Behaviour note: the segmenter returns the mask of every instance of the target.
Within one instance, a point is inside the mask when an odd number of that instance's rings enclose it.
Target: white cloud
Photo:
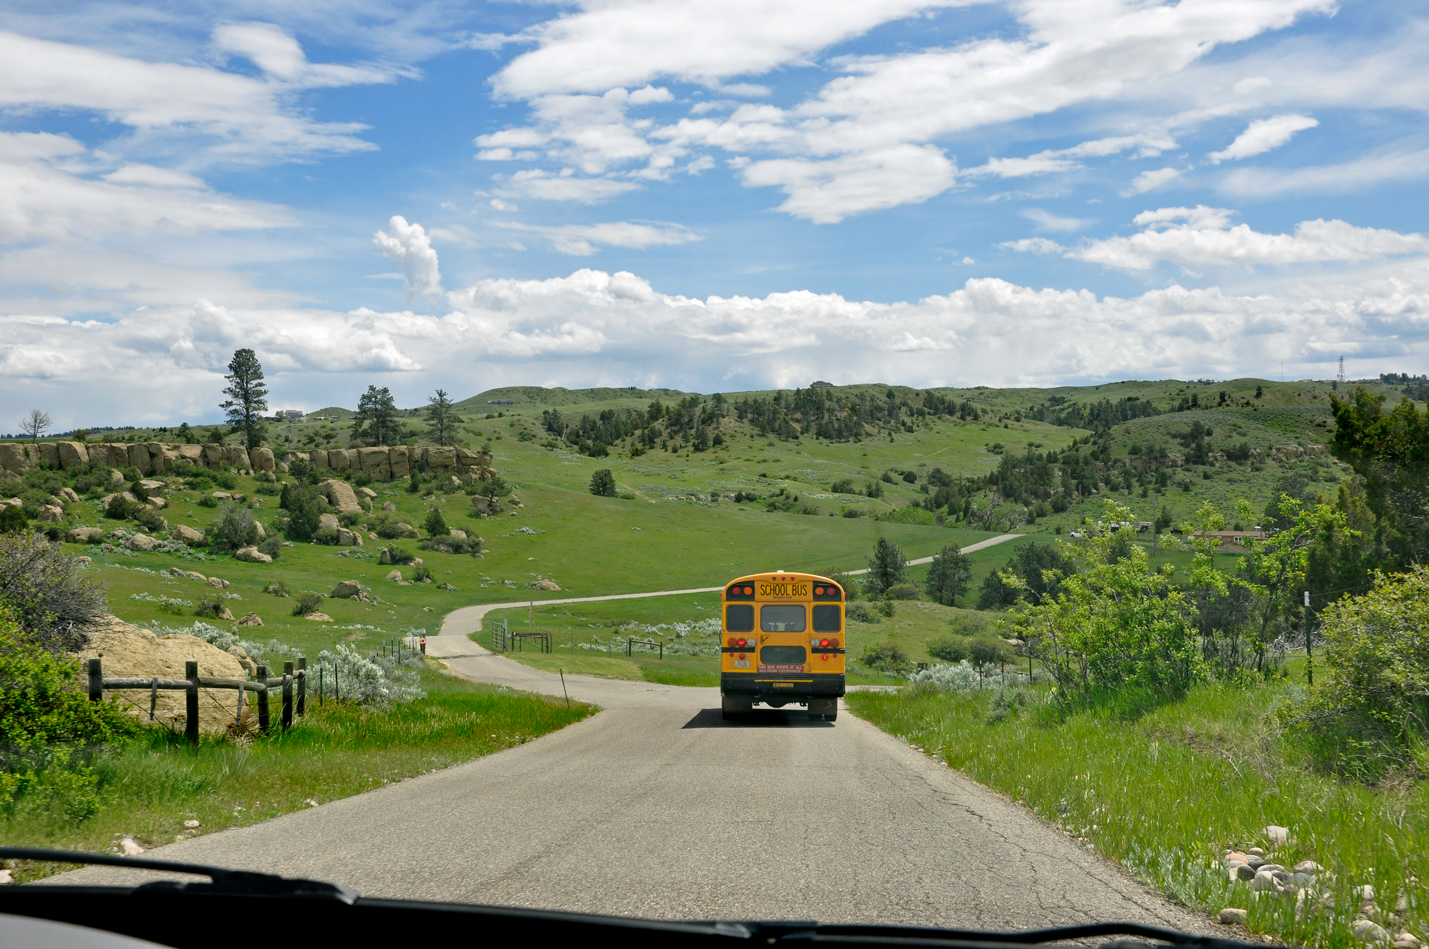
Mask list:
[[[1319,126],[1318,120],[1302,114],[1285,114],[1262,120],[1255,120],[1224,150],[1212,153],[1207,157],[1215,164],[1227,160],[1237,160],[1265,153],[1287,143],[1296,132]]]
[[[603,92],[612,88],[638,86],[664,76],[711,85],[730,77],[762,74],[783,65],[801,62],[821,48],[861,34],[882,23],[900,19],[931,7],[961,5],[941,0],[765,0],[587,0],[577,12],[552,20],[530,31],[541,47],[516,58],[493,80],[499,94],[526,99],[553,93]]]
[[[264,80],[213,68],[133,59],[93,49],[0,31],[0,107],[29,110],[89,111],[150,136],[200,135],[206,144],[190,160],[256,161],[370,150],[373,146],[357,137],[361,123],[317,123],[289,103],[287,96],[296,89],[317,85],[389,82],[411,71],[400,68],[309,65],[294,40],[274,29],[252,24],[221,29],[215,39],[241,48],[261,67],[277,71]]]
[[[1392,182],[1418,180],[1429,176],[1429,149],[1384,152],[1337,164],[1290,169],[1275,169],[1239,168],[1227,175],[1216,187],[1226,194],[1249,197],[1265,197],[1294,193],[1339,193],[1356,191]]]
[[[409,302],[424,297],[434,302],[440,299],[443,292],[438,264],[438,255],[431,246],[429,237],[421,225],[414,222],[409,224],[403,216],[394,216],[389,220],[389,232],[378,231],[374,235],[374,242],[386,257],[400,267],[404,275],[404,286]]]
[[[542,200],[573,201],[589,204],[598,204],[624,193],[638,189],[639,185],[630,182],[601,178],[576,177],[572,174],[554,174],[538,169],[518,171],[503,183],[500,190],[509,196],[528,197]]]
[[[1342,352],[1372,372],[1429,356],[1429,266],[1412,260],[1389,272],[1345,284],[1297,283],[1282,293],[1246,295],[1171,286],[1131,298],[1101,297],[1086,290],[1037,290],[996,279],[970,279],[948,293],[905,302],[868,302],[800,290],[759,297],[695,298],[660,293],[636,275],[585,270],[551,280],[488,279],[447,295],[449,310],[440,315],[358,310],[349,313],[278,307],[225,307],[206,302],[129,313],[113,323],[0,316],[0,402],[41,405],[64,424],[214,418],[224,364],[237,346],[252,346],[263,363],[276,399],[297,405],[351,404],[371,382],[392,386],[400,404],[415,405],[437,384],[465,395],[474,388],[508,384],[668,386],[706,391],[801,385],[835,372],[841,379],[922,385],[1045,385],[1129,377],[1253,376],[1284,359],[1290,373],[1325,376]]]
[[[928,200],[950,187],[956,175],[956,165],[934,146],[899,145],[879,151],[866,151],[831,160],[773,159],[751,163],[742,169],[742,178],[746,184],[760,186],[778,185],[789,196],[778,209],[821,224],[835,223],[852,214]]]
[[[1029,208],[1018,212],[1020,216],[1033,221],[1043,230],[1052,231],[1072,231],[1081,230],[1094,223],[1094,219],[1081,219],[1056,215],[1039,208]]]
[[[505,212],[514,212],[519,211],[519,207],[512,203],[496,198],[492,198],[489,203],[492,208],[498,211]]]
[[[998,245],[1003,248],[1019,252],[1042,254],[1058,253],[1066,250],[1063,246],[1052,240],[1038,237],[1039,238],[1026,238],[1013,241],[1003,242]]]
[[[499,221],[494,223],[500,228],[537,234],[547,239],[557,252],[577,256],[589,256],[596,253],[599,245],[641,249],[654,246],[676,245],[701,240],[700,236],[680,225],[635,223],[623,221],[584,225],[541,226]]]
[[[1199,266],[1360,263],[1400,256],[1429,254],[1429,237],[1380,229],[1355,227],[1341,220],[1315,220],[1298,223],[1293,235],[1259,233],[1244,224],[1230,226],[1228,211],[1201,206],[1194,209],[1169,207],[1137,216],[1136,223],[1148,226],[1146,231],[1130,236],[1091,241],[1066,253],[1069,258],[1130,270],[1148,270],[1160,261]]]
[[[1064,149],[1046,150],[1024,158],[991,158],[985,165],[969,169],[961,173],[966,177],[993,175],[1003,178],[1022,177],[1063,172],[1084,166],[1075,159],[1089,157],[1104,157],[1134,148],[1138,150],[1135,157],[1153,157],[1177,145],[1176,140],[1162,130],[1148,133],[1104,138],[1086,142]]]
[[[1123,197],[1129,197],[1153,190],[1181,175],[1181,171],[1171,167],[1165,167],[1160,169],[1145,171],[1135,177],[1126,190],[1119,193]]]

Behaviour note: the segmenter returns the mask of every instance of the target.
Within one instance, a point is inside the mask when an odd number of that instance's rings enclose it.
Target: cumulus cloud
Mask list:
[[[880,151],[866,151],[831,160],[773,159],[751,163],[743,168],[742,175],[745,184],[778,186],[789,196],[778,209],[820,224],[835,223],[852,214],[928,200],[948,188],[956,176],[956,164],[934,146],[897,145]]]
[[[599,245],[641,249],[655,246],[675,245],[701,240],[700,236],[677,224],[657,224],[635,223],[625,221],[582,225],[543,226],[500,221],[495,225],[503,229],[537,234],[547,239],[557,252],[577,256],[589,256],[596,253]]]
[[[438,255],[431,246],[429,237],[421,225],[415,222],[409,223],[403,216],[395,215],[389,220],[389,231],[377,231],[372,238],[384,255],[401,269],[404,275],[404,287],[409,303],[423,297],[434,302],[439,300],[443,292],[438,266]]]
[[[1128,270],[1148,270],[1160,261],[1199,266],[1250,265],[1283,265],[1318,263],[1360,263],[1400,256],[1429,254],[1429,237],[1382,229],[1355,227],[1341,220],[1317,220],[1300,222],[1292,235],[1254,232],[1247,224],[1229,225],[1230,211],[1199,206],[1195,208],[1167,208],[1141,214],[1134,220],[1148,229],[1134,235],[1089,242],[1065,254],[1070,258]]]
[[[1207,155],[1210,161],[1217,164],[1227,160],[1237,160],[1265,153],[1286,144],[1296,132],[1319,126],[1318,120],[1303,114],[1287,114],[1261,120],[1254,120],[1226,149]]]
[[[1123,197],[1129,197],[1148,192],[1157,188],[1181,175],[1181,171],[1171,167],[1165,167],[1160,169],[1145,171],[1135,177],[1126,190],[1119,193]]]
[[[1282,358],[1294,372],[1327,372],[1339,353],[1417,358],[1429,355],[1429,265],[1407,260],[1395,270],[1345,284],[1299,283],[1283,293],[1240,296],[1215,289],[1163,288],[1129,298],[1096,295],[1088,290],[1035,289],[992,278],[970,279],[946,293],[906,302],[861,301],[806,291],[702,299],[662,293],[634,274],[584,270],[549,280],[487,279],[448,294],[443,314],[196,305],[131,312],[113,322],[0,317],[0,399],[12,405],[42,400],[62,425],[104,421],[164,421],[213,413],[224,364],[238,345],[256,348],[277,400],[302,405],[352,404],[370,381],[391,386],[403,404],[418,404],[435,384],[455,390],[510,384],[669,386],[706,391],[801,385],[822,377],[920,384],[1054,385],[1074,380],[1253,375]],[[95,418],[96,404],[113,414]]]

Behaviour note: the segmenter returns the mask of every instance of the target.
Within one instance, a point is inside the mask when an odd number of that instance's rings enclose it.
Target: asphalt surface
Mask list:
[[[750,723],[724,724],[715,691],[567,675],[571,698],[601,704],[603,712],[557,733],[472,762],[244,828],[219,832],[152,850],[151,856],[337,881],[367,895],[485,903],[667,918],[812,919],[829,922],[880,922],[1006,930],[1103,920],[1130,920],[1204,932],[1212,928],[1207,920],[1153,893],[1017,806],[845,712],[835,723],[813,723],[797,712],[765,711]],[[560,678],[489,654],[446,660],[454,672],[475,679],[560,696]],[[93,867],[52,879],[63,882],[134,882],[153,874]]]

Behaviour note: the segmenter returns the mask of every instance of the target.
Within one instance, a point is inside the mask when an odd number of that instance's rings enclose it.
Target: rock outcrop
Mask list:
[[[196,637],[184,634],[171,634],[161,637],[111,616],[89,629],[89,643],[78,654],[81,659],[100,657],[105,677],[183,679],[186,661],[197,660],[200,677],[247,679],[244,667],[237,658]],[[200,731],[206,734],[227,734],[235,728],[237,718],[236,691],[201,689],[199,697]],[[186,706],[184,691],[160,691],[156,694],[154,722],[180,732],[185,728]],[[120,705],[143,721],[148,722],[151,696],[148,689],[105,693],[120,695]],[[256,726],[256,714],[245,707],[241,731]]]
[[[336,479],[328,479],[319,483],[318,490],[325,495],[335,510],[339,513],[361,513],[365,510],[360,503],[354,490],[350,484],[344,481]]]

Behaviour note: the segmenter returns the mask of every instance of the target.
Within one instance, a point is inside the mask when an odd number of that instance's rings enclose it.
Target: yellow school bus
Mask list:
[[[844,614],[845,590],[825,576],[783,571],[741,577],[727,584],[722,593],[722,647],[721,686],[723,718],[729,720],[751,713],[754,704],[761,702],[777,709],[791,704],[806,707],[810,718],[836,719],[838,698],[845,694],[845,651]]]

